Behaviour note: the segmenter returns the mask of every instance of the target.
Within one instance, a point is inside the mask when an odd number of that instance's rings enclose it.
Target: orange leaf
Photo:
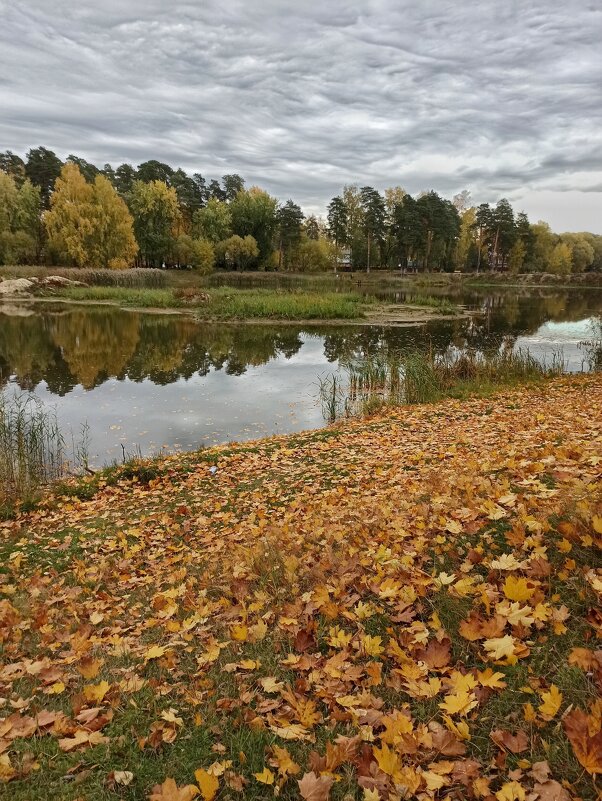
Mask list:
[[[594,735],[590,735],[589,727],[590,719],[588,715],[580,709],[575,709],[564,718],[563,725],[567,736],[573,748],[576,757],[582,766],[592,775],[602,774],[602,731],[598,728]]]

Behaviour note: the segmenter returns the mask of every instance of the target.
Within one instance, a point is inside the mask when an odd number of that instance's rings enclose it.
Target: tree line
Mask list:
[[[191,267],[205,273],[215,269],[310,271],[375,269],[526,272],[552,272],[562,274],[602,269],[602,237],[587,232],[555,234],[545,222],[531,223],[524,212],[516,212],[505,198],[495,204],[472,205],[468,191],[448,200],[431,190],[414,197],[398,186],[380,192],[373,187],[349,185],[328,203],[326,220],[306,215],[292,199],[282,203],[259,187],[247,187],[239,174],[227,174],[217,181],[152,159],[141,164],[98,167],[72,154],[63,162],[53,151],[41,147],[30,150],[25,159],[9,151],[0,154],[0,263],[39,263],[94,267],[124,268],[130,266]]]

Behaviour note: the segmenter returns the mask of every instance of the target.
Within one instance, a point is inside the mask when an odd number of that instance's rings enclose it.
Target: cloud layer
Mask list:
[[[599,47],[602,31],[602,8],[592,0],[459,1],[431,0],[321,0],[205,0],[198,2],[151,0],[72,0],[0,2],[0,148],[21,152],[43,143],[64,157],[71,152],[100,164],[156,158],[212,177],[235,171],[284,199],[291,195],[308,210],[320,211],[345,182],[369,183],[380,188],[398,184],[412,192],[433,188],[447,196],[468,187],[477,202],[506,196],[535,217],[546,215],[555,228],[602,230],[602,60]]]

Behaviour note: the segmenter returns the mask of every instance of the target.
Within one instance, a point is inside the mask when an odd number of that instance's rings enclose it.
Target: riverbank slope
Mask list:
[[[10,782],[11,799],[191,799],[197,786],[203,798],[267,798],[279,787],[281,798],[409,797],[518,798],[597,798],[594,776],[600,770],[602,659],[600,652],[602,572],[602,377],[592,375],[565,378],[487,398],[399,408],[384,415],[304,434],[247,443],[145,463],[86,500],[67,495],[13,521],[0,524],[2,659],[0,678],[0,777]]]

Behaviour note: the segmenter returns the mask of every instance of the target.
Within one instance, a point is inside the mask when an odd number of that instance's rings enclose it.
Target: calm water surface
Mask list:
[[[588,348],[583,343],[600,336],[601,290],[531,290],[527,292],[482,290],[452,296],[476,314],[471,319],[434,321],[418,327],[309,327],[285,325],[201,324],[182,317],[133,313],[112,308],[18,303],[0,305],[0,390],[6,393],[29,391],[56,408],[61,427],[77,433],[85,422],[89,427],[91,462],[98,464],[139,448],[145,455],[164,449],[193,449],[199,446],[318,427],[324,423],[317,397],[318,378],[338,370],[340,362],[394,349],[429,348],[442,352],[470,347],[489,353],[506,346],[529,348],[538,358],[549,359],[561,349],[568,369],[576,372],[587,366]],[[387,295],[400,302],[412,300],[410,292]]]

